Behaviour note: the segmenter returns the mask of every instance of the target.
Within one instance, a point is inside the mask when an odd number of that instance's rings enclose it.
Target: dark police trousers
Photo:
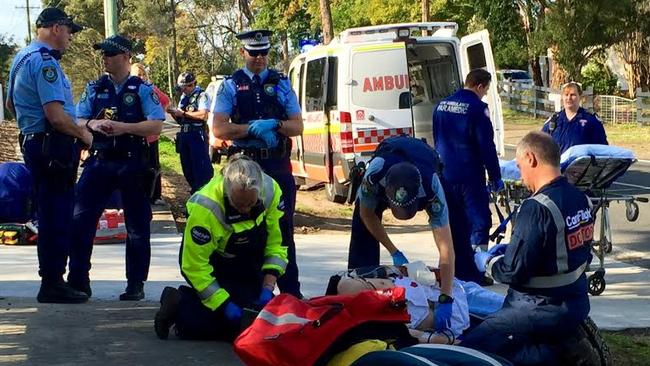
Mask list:
[[[214,269],[212,274],[218,282],[220,287],[225,289],[231,295],[227,301],[232,301],[241,308],[253,308],[253,304],[259,297],[262,290],[263,280],[263,274],[261,268],[264,261],[264,251],[266,244],[267,233],[265,222],[245,232],[232,234],[225,249],[235,258],[226,258],[215,252],[210,258],[210,263]],[[239,323],[233,323],[224,316],[224,304],[213,311],[203,305],[196,291],[188,286],[181,286],[179,289],[181,296],[176,316],[175,327],[177,336],[184,339],[216,339],[226,341],[233,341],[241,330]],[[243,240],[247,244],[240,244]]]
[[[380,242],[372,235],[363,222],[360,215],[360,204],[358,198],[355,203],[352,220],[350,247],[349,246],[348,269],[352,269],[369,266],[375,266],[379,265],[380,257]],[[389,207],[387,203],[380,200],[375,210],[375,214],[381,222],[384,211]]]
[[[477,184],[451,184],[441,179],[448,207],[450,219],[450,227],[454,246],[455,260],[455,277],[464,281],[480,282],[484,275],[478,271],[474,262],[474,251],[472,245],[488,244],[489,229],[491,225],[491,214],[489,208],[489,198],[484,181]]]
[[[562,342],[575,334],[579,325],[587,316],[589,312],[589,301],[586,294],[562,301],[546,297],[526,294],[509,289],[502,309],[490,315],[479,325],[468,333],[460,345],[499,355],[508,359],[518,365],[557,365]]]
[[[176,149],[179,154],[183,173],[187,181],[191,188],[191,194],[197,191],[213,177],[213,168],[210,159],[208,145],[209,140],[206,134],[204,126],[197,126],[183,125],[182,128],[189,129],[185,132],[182,131],[176,134]]]
[[[74,229],[72,245],[70,253],[69,280],[82,281],[88,280],[93,243],[96,232],[96,225],[112,193],[116,190],[120,191],[123,204],[127,234],[126,247],[126,277],[129,282],[146,281],[148,274],[150,262],[150,225],[152,214],[149,198],[150,186],[146,181],[147,165],[146,159],[139,157],[135,157],[120,159],[109,159],[92,156],[86,160],[85,166],[76,188],[76,199],[74,209]]]
[[[60,280],[65,272],[72,234],[73,209],[74,205],[74,182],[79,162],[79,149],[75,143],[64,143],[57,147],[50,143],[50,154],[44,144],[45,134],[34,134],[21,137],[24,161],[31,174],[34,199],[37,209],[36,216],[38,220],[39,234],[37,245],[39,264],[39,273],[44,282]],[[66,169],[59,164],[69,165]],[[53,164],[52,159],[58,161]]]

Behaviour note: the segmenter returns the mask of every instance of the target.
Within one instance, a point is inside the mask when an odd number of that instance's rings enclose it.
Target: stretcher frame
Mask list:
[[[612,252],[612,230],[609,215],[609,207],[612,202],[624,202],[626,207],[626,219],[630,222],[636,221],[639,214],[639,207],[637,202],[648,202],[647,198],[609,192],[609,188],[615,180],[626,172],[637,160],[632,158],[623,158],[584,156],[576,159],[562,169],[564,175],[570,183],[585,193],[589,198],[592,205],[592,216],[594,221],[599,220],[600,227],[598,239],[594,238],[591,249],[598,259],[598,267],[588,277],[588,292],[595,296],[602,294],[606,287],[604,263],[605,254]],[[493,200],[501,222],[510,221],[513,227],[516,221],[516,214],[523,200],[530,196],[530,192],[520,180],[504,179],[505,187],[503,191],[493,195]],[[503,237],[502,233],[495,232],[490,238],[498,243]],[[505,208],[507,216],[505,220],[499,209],[499,205]],[[587,272],[591,272],[592,264],[587,268]],[[500,224],[498,229],[506,230]]]

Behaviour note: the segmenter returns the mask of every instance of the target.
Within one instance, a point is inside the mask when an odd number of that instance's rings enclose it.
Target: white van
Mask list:
[[[457,24],[450,22],[431,22],[374,26],[350,29],[342,32],[328,45],[320,45],[303,54],[298,55],[291,63],[289,75],[302,107],[304,131],[301,136],[293,138],[292,159],[293,174],[298,185],[307,180],[325,182],[328,199],[341,203],[347,199],[350,169],[359,162],[368,160],[379,143],[386,137],[405,133],[425,140],[432,145],[432,112],[438,102],[463,86],[464,78],[471,69],[484,68],[494,75],[487,98],[495,131],[495,142],[500,155],[504,153],[502,111],[497,89],[497,80],[488,32],[484,30],[459,39],[456,36]]]

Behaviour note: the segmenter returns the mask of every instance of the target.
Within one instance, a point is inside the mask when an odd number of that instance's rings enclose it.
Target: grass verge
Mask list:
[[[175,143],[166,136],[161,135],[159,142],[159,155],[161,167],[163,171],[176,173],[182,175],[182,170],[179,155],[180,154],[176,153]]]
[[[613,357],[612,365],[640,366],[645,365],[650,365],[650,329],[630,329],[619,331],[601,331],[603,336],[609,347]]]

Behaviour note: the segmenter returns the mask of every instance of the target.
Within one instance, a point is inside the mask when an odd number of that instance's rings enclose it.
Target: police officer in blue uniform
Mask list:
[[[440,154],[443,165],[442,182],[449,207],[450,221],[456,258],[455,267],[457,279],[487,284],[473,263],[473,248],[477,246],[487,246],[491,224],[491,213],[489,209],[489,194],[486,188],[486,169],[489,176],[490,186],[497,191],[502,190],[504,186],[501,176],[495,144],[492,124],[490,120],[488,106],[480,99],[488,93],[491,79],[490,73],[482,69],[474,69],[467,75],[464,88],[439,103],[433,113],[433,136],[436,149]]]
[[[588,112],[580,106],[580,98],[582,91],[581,86],[573,81],[562,86],[562,99],[564,108],[559,112],[550,117],[544,124],[542,131],[550,134],[560,147],[560,152],[562,153],[574,145],[587,144],[608,144],[605,131],[602,123],[595,115]]]
[[[87,147],[92,141],[92,135],[82,127],[77,127],[71,85],[60,66],[59,60],[71,42],[72,34],[82,29],[64,12],[56,8],[45,8],[36,20],[37,39],[16,54],[11,67],[7,103],[7,109],[14,111],[20,130],[20,143],[25,163],[31,173],[39,228],[38,249],[39,271],[42,281],[36,300],[47,303],[79,303],[87,301],[87,295],[73,289],[63,280],[72,232],[71,228],[74,199],[74,188],[79,160],[80,149],[78,143]]]
[[[209,96],[197,84],[195,76],[190,72],[185,72],[178,76],[177,86],[183,94],[176,110],[171,108],[170,113],[180,125],[180,131],[176,137],[176,148],[179,153],[184,176],[191,188],[191,193],[196,192],[212,178],[214,172],[210,159],[208,146],[209,140],[206,122],[210,105]]]
[[[476,266],[499,282],[510,285],[502,310],[491,315],[481,324],[469,333],[461,345],[474,348],[504,356],[516,364],[535,364],[552,365],[563,364],[559,359],[558,351],[572,333],[576,333],[578,325],[588,316],[590,308],[587,292],[587,281],[584,271],[591,259],[590,247],[594,228],[589,199],[560,174],[560,155],[558,146],[547,133],[531,132],[524,137],[517,146],[516,161],[521,171],[523,182],[534,194],[522,203],[509,245],[501,244],[486,252],[475,253]]]
[[[439,265],[441,273],[441,294],[436,312],[435,325],[437,330],[449,328],[453,301],[451,294],[454,275],[454,251],[448,217],[448,210],[442,186],[438,177],[440,161],[436,151],[420,139],[404,136],[395,136],[381,142],[368,165],[360,186],[353,211],[351,240],[350,239],[348,269],[379,265],[379,242],[389,251],[395,265],[402,265],[409,262],[403,253],[393,244],[381,222],[383,213],[389,207],[396,219],[405,220],[411,219],[419,211],[425,210],[429,217],[429,221],[440,256]]]
[[[115,34],[92,47],[102,52],[106,74],[97,80],[88,83],[77,106],[78,123],[92,131],[94,138],[90,153],[77,186],[77,194],[74,211],[74,232],[70,258],[68,282],[75,288],[91,295],[89,276],[91,254],[97,223],[112,193],[117,190],[121,193],[127,230],[126,251],[126,276],[128,281],[125,293],[120,295],[120,300],[141,300],[144,296],[144,282],[147,278],[150,261],[150,224],[152,213],[149,198],[154,177],[149,168],[147,136],[161,134],[164,113],[152,85],[133,75],[129,75],[132,41]]]
[[[244,43],[240,51],[246,65],[223,82],[212,105],[213,119],[213,130],[216,137],[223,140],[233,140],[233,145],[227,154],[241,152],[251,157],[260,164],[265,173],[272,177],[280,185],[285,215],[281,221],[283,244],[287,246],[289,263],[283,276],[279,279],[278,284],[281,291],[301,297],[293,233],[293,221],[295,206],[296,189],[290,164],[291,142],[290,137],[301,135],[303,128],[301,110],[296,96],[286,76],[272,69],[267,68],[271,31],[265,30],[254,30],[236,35]]]

